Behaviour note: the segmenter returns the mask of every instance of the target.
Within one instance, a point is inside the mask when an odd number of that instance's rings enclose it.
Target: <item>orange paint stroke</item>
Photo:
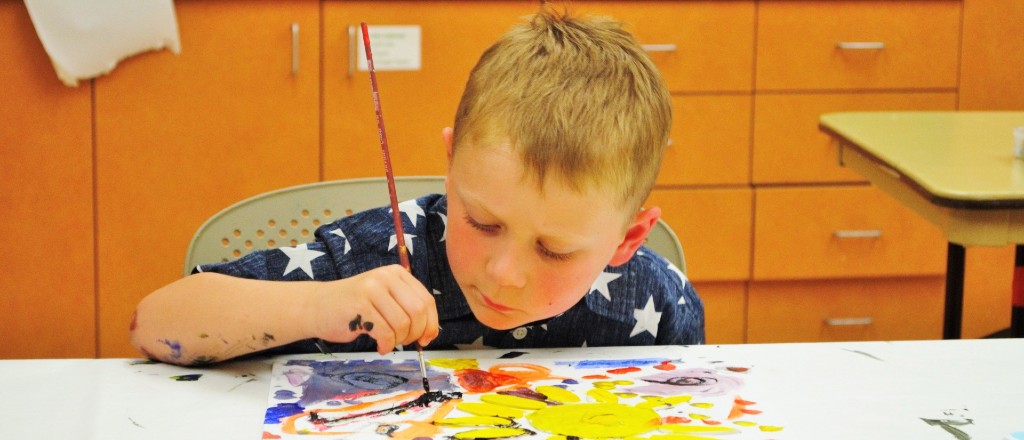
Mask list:
[[[600,374],[596,375],[590,375],[582,376],[583,379],[609,379],[609,377],[605,375],[601,375]]]
[[[433,438],[443,432],[443,428],[439,425],[435,425],[434,421],[444,419],[456,406],[456,401],[446,401],[435,412],[429,421],[415,421],[407,422],[410,426],[406,429],[396,432],[389,437],[395,440],[412,440],[418,438]]]
[[[458,379],[460,386],[468,392],[481,393],[508,388],[526,386],[537,380],[564,379],[563,378],[551,375],[549,368],[534,364],[524,363],[506,363],[493,365],[486,371],[475,369],[465,369],[457,370],[454,374]]]
[[[675,416],[668,416],[663,418],[663,424],[685,424],[693,422],[691,419],[685,417]]]
[[[704,424],[709,425],[719,425],[723,422],[711,419],[703,419],[705,420],[701,420]]]
[[[262,439],[280,439],[283,437],[264,431],[262,437]]]
[[[633,372],[641,371],[642,370],[638,367],[632,366],[634,367],[628,367],[620,368],[609,370],[607,370],[608,373],[615,374],[625,374]]]
[[[762,412],[758,410],[748,409],[748,406],[756,404],[756,402],[744,400],[739,396],[734,397],[734,403],[727,418],[729,420],[735,420],[740,418],[744,415],[756,415]]]

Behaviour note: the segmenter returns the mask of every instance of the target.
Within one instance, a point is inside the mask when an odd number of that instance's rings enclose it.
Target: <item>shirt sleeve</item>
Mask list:
[[[234,261],[197,266],[192,273],[211,272],[249,279],[280,281],[306,281],[310,280],[327,281],[338,279],[331,249],[324,243],[319,241],[295,246],[255,251]]]

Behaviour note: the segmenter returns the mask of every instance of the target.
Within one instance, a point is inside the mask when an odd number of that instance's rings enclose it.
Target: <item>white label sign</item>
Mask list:
[[[368,26],[375,71],[417,71],[421,69],[421,27],[417,25],[384,25],[380,26]],[[358,49],[357,64],[359,71],[368,71],[368,67],[361,30],[357,27],[357,43]]]

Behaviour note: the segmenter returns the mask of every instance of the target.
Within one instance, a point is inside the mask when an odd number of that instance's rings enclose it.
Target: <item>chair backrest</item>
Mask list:
[[[184,272],[186,276],[198,265],[233,260],[254,251],[296,245],[313,241],[313,233],[317,227],[356,212],[387,205],[389,200],[386,178],[381,177],[327,181],[294,186],[257,195],[229,206],[206,221],[193,236],[186,253]],[[649,235],[646,245],[668,259],[685,273],[685,261],[679,240],[669,226],[660,219]],[[403,201],[431,193],[445,193],[444,176],[395,177],[396,190],[399,200]]]
[[[313,232],[321,225],[360,211],[387,205],[390,200],[385,177],[326,181],[294,186],[260,194],[231,205],[208,219],[197,231],[190,242],[185,259],[184,272],[187,276],[198,265],[232,260],[257,250],[293,246],[314,241]],[[445,192],[445,178],[441,176],[395,177],[396,191],[400,202],[427,194]]]

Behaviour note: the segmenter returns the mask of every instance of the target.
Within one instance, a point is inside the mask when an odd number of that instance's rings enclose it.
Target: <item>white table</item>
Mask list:
[[[576,359],[658,357],[681,358],[718,358],[750,365],[749,381],[758,381],[762,399],[787,421],[779,439],[956,439],[942,428],[922,421],[948,414],[973,420],[972,424],[958,427],[975,439],[1024,439],[1024,339],[693,346],[529,350],[516,360],[536,358]],[[273,359],[235,362],[204,369],[189,369],[160,364],[140,364],[128,359],[94,360],[0,360],[0,438],[149,439],[176,439],[189,438],[253,440],[260,439]],[[510,350],[428,352],[428,357],[494,358]],[[186,374],[203,374],[197,381],[175,381],[169,377]],[[412,358],[414,353],[397,353],[388,356]],[[361,353],[352,358],[372,358],[378,355]]]

